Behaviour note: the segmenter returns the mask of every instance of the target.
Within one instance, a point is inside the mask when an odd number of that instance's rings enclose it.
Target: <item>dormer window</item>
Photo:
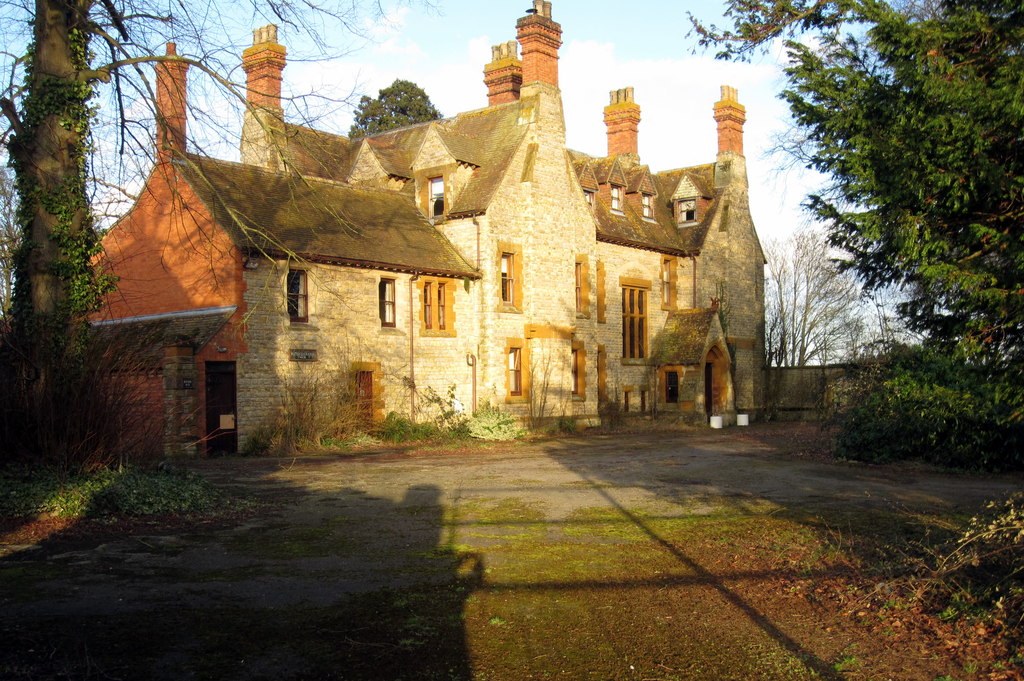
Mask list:
[[[445,212],[444,187],[444,181],[443,177],[436,177],[428,179],[429,187],[429,217],[442,217]]]
[[[645,193],[641,195],[641,201],[642,217],[649,220],[653,219],[654,215],[653,208],[653,196]]]
[[[618,213],[622,213],[622,188],[613,184],[611,187],[611,210]]]
[[[697,198],[689,198],[676,201],[676,215],[677,223],[681,224],[685,223],[696,222],[698,218],[697,209]]]
[[[594,191],[585,190],[584,192],[586,201],[592,208],[594,204]]]

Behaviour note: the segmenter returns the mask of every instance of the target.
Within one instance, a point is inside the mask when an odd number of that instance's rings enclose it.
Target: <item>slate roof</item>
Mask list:
[[[269,171],[253,166],[189,155],[184,162],[178,162],[179,171],[219,224],[241,249],[274,255],[293,254],[311,260],[423,273],[476,278],[479,274],[422,215],[408,196],[384,190],[350,186],[319,179]]]
[[[621,213],[614,213],[601,201],[595,201],[594,213],[598,223],[597,234],[599,240],[680,255],[688,255],[700,251],[717,206],[714,200],[697,225],[680,227],[676,222],[671,200],[680,179],[685,175],[700,191],[703,197],[713,198],[714,164],[674,170],[652,174],[647,167],[615,156],[605,157],[591,157],[583,153],[569,150],[569,158],[582,188],[593,190],[595,181],[602,184],[611,182],[625,187],[626,191],[654,190],[653,219],[644,219],[629,201],[623,201]]]
[[[714,308],[670,312],[662,331],[658,333],[652,344],[652,354],[660,364],[675,365],[699,365],[705,360],[704,352],[714,320],[719,312]]]

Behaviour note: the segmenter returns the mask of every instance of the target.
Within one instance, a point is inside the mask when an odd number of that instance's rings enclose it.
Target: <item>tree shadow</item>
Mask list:
[[[272,474],[277,462],[254,461],[251,468],[212,459],[201,463],[205,473],[219,483],[253,492],[263,508],[253,517],[231,527],[184,526],[174,533],[145,533],[144,527],[126,536],[72,541],[59,533],[40,542],[36,548],[0,557],[0,605],[5,613],[0,629],[5,644],[0,652],[0,678],[26,679],[418,679],[471,680],[462,608],[482,579],[484,568],[481,556],[458,549],[445,532],[441,489],[433,485],[410,486],[397,498],[371,496],[355,488],[325,485],[314,469],[300,481],[286,481]]]

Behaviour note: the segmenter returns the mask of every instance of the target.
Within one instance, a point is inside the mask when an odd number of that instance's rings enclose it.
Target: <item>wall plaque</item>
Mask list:
[[[317,361],[317,351],[314,349],[290,349],[290,360],[298,362],[310,362]]]

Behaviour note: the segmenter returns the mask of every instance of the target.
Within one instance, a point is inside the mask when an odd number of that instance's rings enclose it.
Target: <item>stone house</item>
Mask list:
[[[280,410],[285,393],[313,375],[328,375],[345,384],[371,419],[394,411],[423,420],[425,389],[449,393],[468,410],[486,401],[533,422],[562,417],[593,424],[610,410],[634,414],[658,412],[701,419],[710,414],[758,413],[763,393],[763,255],[749,212],[742,134],[745,110],[727,85],[712,111],[718,132],[718,158],[701,165],[654,173],[636,153],[641,110],[630,87],[614,91],[604,113],[608,134],[607,155],[593,156],[567,149],[557,65],[562,29],[551,17],[551,2],[535,0],[534,9],[516,22],[517,40],[497,46],[484,70],[487,107],[357,140],[284,121],[280,91],[287,56],[272,25],[258,30],[242,57],[250,100],[243,123],[240,164],[203,157],[186,149],[186,65],[171,61],[157,65],[158,157],[141,197],[104,239],[106,266],[121,278],[102,323],[168,324],[163,375],[167,453],[239,447]]]

